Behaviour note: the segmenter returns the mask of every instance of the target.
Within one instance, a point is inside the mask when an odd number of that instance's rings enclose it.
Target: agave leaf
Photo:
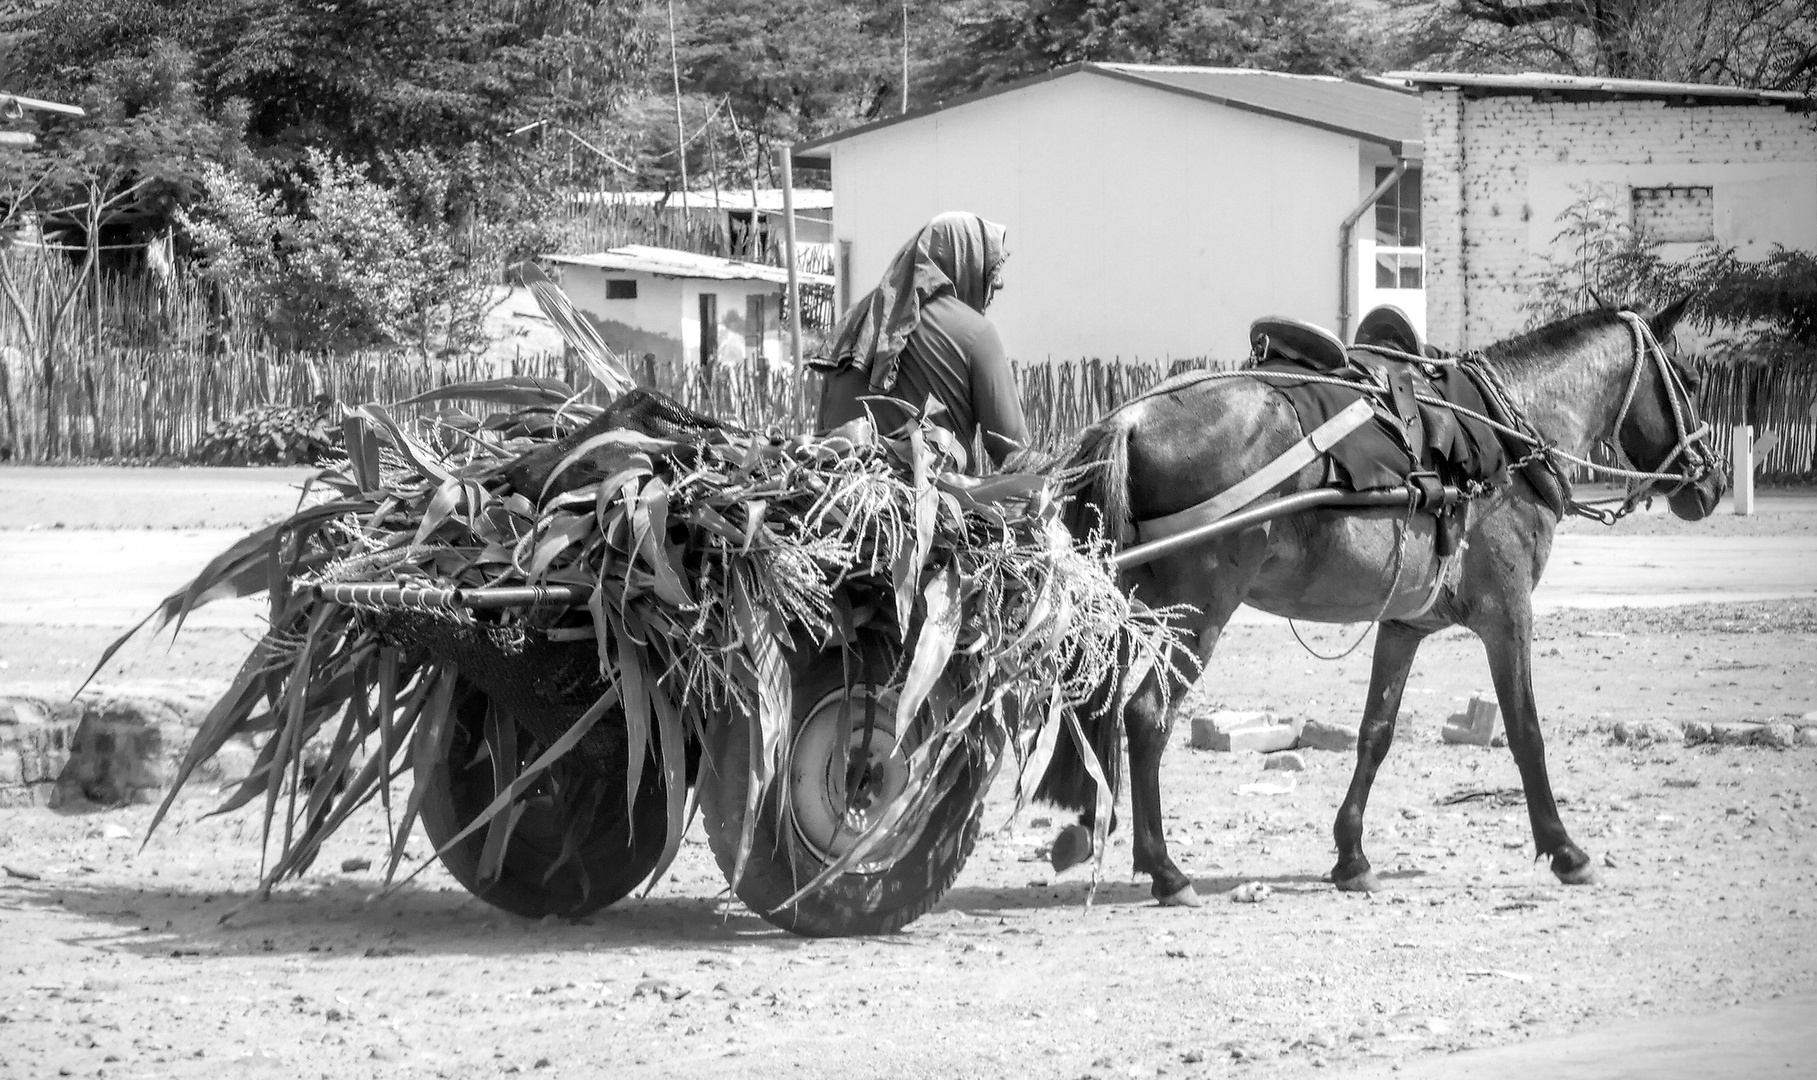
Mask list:
[[[515,406],[559,405],[574,396],[574,389],[559,380],[522,376],[510,376],[486,380],[459,382],[436,388],[398,402],[398,407],[450,400],[486,401]]]
[[[665,803],[667,826],[664,847],[649,877],[645,890],[645,896],[658,884],[678,853],[688,823],[686,813],[687,782],[685,777],[686,739],[683,719],[671,697],[659,684],[653,684],[651,698],[655,707],[665,781]]]
[[[433,460],[434,455],[400,427],[383,406],[374,403],[359,406],[353,411],[367,418],[385,432],[394,449],[405,458],[419,473],[440,483],[450,479],[451,474]]]
[[[652,725],[648,672],[646,668],[644,651],[623,620],[631,617],[629,612],[619,613],[608,610],[616,648],[616,668],[626,715],[628,752],[626,784],[627,796],[627,815],[634,819],[635,801],[641,785]]]
[[[1065,702],[1059,686],[1055,684],[1050,694],[1045,718],[1035,730],[1035,737],[1018,771],[1014,806],[1008,821],[1015,821],[1032,797],[1050,762],[1057,745],[1059,734],[1065,726]]]
[[[412,545],[422,545],[461,503],[465,490],[461,481],[452,477],[440,484],[423,513],[421,522],[412,541]]]
[[[417,775],[427,775],[434,766],[449,761],[454,725],[451,706],[457,674],[454,668],[432,665],[424,668],[425,684],[431,687],[422,708],[412,743],[411,755]],[[387,883],[394,877],[423,799],[428,794],[420,784],[413,786],[393,842],[386,873]]]
[[[655,590],[660,599],[677,607],[693,607],[694,601],[685,585],[680,566],[671,562],[664,541],[667,533],[669,492],[667,484],[659,477],[653,477],[644,486],[637,502],[630,510],[634,538],[653,574]]]
[[[935,574],[929,581],[923,593],[925,612],[899,698],[895,720],[896,741],[899,747],[913,728],[913,720],[936,683],[944,673],[952,654],[959,630],[961,614],[959,573],[949,565]]]
[[[634,388],[636,384],[622,358],[614,353],[584,315],[580,313],[559,286],[536,264],[527,262],[520,265],[519,272],[543,313],[573,348],[595,380],[610,393],[616,396]]]
[[[1096,786],[1093,840],[1095,854],[1093,876],[1087,900],[1095,890],[1102,868],[1115,794],[1108,779],[1104,768],[1081,728],[1076,713],[1072,710],[1066,710],[1066,722],[1076,744],[1082,762]]]
[[[740,882],[753,844],[758,807],[776,773],[785,736],[793,724],[792,677],[770,613],[754,603],[741,571],[732,573],[732,616],[755,683],[756,713],[742,719],[753,726],[749,741],[750,759],[745,811],[732,880],[734,890]],[[732,717],[725,722],[738,722],[739,718]]]
[[[585,538],[592,528],[593,520],[591,516],[561,514],[559,523],[551,526],[535,546],[534,554],[526,574],[526,581],[533,583],[540,579],[559,555],[572,544]]]

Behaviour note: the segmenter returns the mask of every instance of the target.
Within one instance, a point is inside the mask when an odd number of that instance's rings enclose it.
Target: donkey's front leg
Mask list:
[[[1407,678],[1419,646],[1427,632],[1402,623],[1388,622],[1379,625],[1373,656],[1371,678],[1357,744],[1357,760],[1353,777],[1334,824],[1334,834],[1339,856],[1330,876],[1339,891],[1376,891],[1382,887],[1362,848],[1364,814],[1375,776],[1391,745]]]
[[[1598,879],[1589,856],[1571,841],[1561,820],[1549,781],[1531,676],[1531,618],[1528,612],[1510,612],[1484,626],[1472,626],[1483,639],[1509,745],[1522,779],[1533,834],[1539,856],[1549,857],[1552,871],[1565,884],[1593,884]]]

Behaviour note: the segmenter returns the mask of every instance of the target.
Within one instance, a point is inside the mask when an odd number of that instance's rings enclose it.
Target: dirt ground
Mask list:
[[[1780,720],[1817,710],[1817,601],[1799,598],[1741,604],[1552,610],[1540,618],[1535,664],[1554,785],[1573,836],[1602,865],[1602,885],[1568,889],[1532,860],[1524,807],[1496,796],[1520,783],[1507,750],[1441,744],[1440,723],[1489,680],[1479,644],[1459,631],[1431,639],[1413,670],[1397,742],[1374,792],[1367,850],[1392,887],[1373,898],[1339,894],[1320,880],[1333,861],[1330,822],[1351,770],[1351,755],[1311,751],[1291,793],[1239,795],[1262,771],[1261,757],[1191,751],[1181,722],[1164,771],[1169,843],[1207,901],[1200,910],[1158,909],[1130,872],[1127,836],[1115,837],[1093,905],[1084,868],[1055,878],[1040,853],[1060,819],[1038,807],[1007,830],[1001,789],[985,812],[988,831],[955,887],[933,913],[891,938],[816,942],[790,937],[723,899],[724,885],[696,828],[670,876],[652,891],[578,923],[521,921],[473,901],[436,867],[385,895],[374,871],[340,872],[344,858],[381,859],[385,824],[377,809],[342,832],[306,879],[249,903],[259,866],[256,816],[205,817],[215,793],[194,792],[141,851],[149,808],[0,811],[0,1072],[0,1076],[623,1076],[1058,1077],[1228,1076],[1297,1078],[1438,1063],[1448,1053],[1602,1030],[1621,1023],[1804,999],[1817,989],[1817,749],[1625,747],[1610,738],[1617,720]],[[1361,707],[1369,648],[1330,664],[1308,657],[1279,622],[1240,622],[1189,704],[1349,718]],[[0,681],[64,679],[99,652],[107,626],[0,625]],[[249,644],[246,628],[215,627],[127,653],[118,677],[224,679]],[[1754,520],[1740,536],[1811,536],[1808,517],[1790,514],[1774,529]],[[1355,630],[1319,626],[1303,632],[1323,652],[1348,644]],[[1263,903],[1233,903],[1231,890],[1256,880],[1273,889]],[[1643,521],[1641,535],[1674,537],[1696,527]],[[406,867],[428,857],[419,836]]]

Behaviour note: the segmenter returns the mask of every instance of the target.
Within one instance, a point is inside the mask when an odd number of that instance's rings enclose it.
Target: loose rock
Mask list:
[[[1292,751],[1281,751],[1267,756],[1264,763],[1264,770],[1280,770],[1296,772],[1305,770],[1305,762],[1301,755]]]
[[[1777,749],[1788,749],[1796,745],[1798,733],[1793,725],[1785,723],[1772,723],[1764,726],[1756,737],[1756,744]]]
[[[1711,741],[1719,745],[1745,746],[1754,743],[1760,732],[1764,730],[1765,725],[1752,722],[1730,722],[1713,724],[1711,731]]]
[[[1233,889],[1230,895],[1233,902],[1250,903],[1262,903],[1271,895],[1272,889],[1266,884],[1259,882],[1248,882]]]
[[[1684,727],[1664,719],[1618,720],[1612,729],[1615,742],[1626,745],[1645,746],[1657,744],[1683,744],[1686,740]]]
[[[1359,727],[1328,720],[1310,719],[1303,725],[1297,745],[1300,748],[1333,751],[1353,751],[1356,747],[1359,735]]]

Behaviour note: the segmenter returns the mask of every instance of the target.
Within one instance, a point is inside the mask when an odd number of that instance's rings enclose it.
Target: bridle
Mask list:
[[[1658,493],[1656,487],[1670,481],[1674,486],[1662,493],[1669,498],[1707,478],[1716,466],[1706,445],[1713,429],[1706,421],[1691,427],[1692,397],[1677,367],[1671,363],[1647,320],[1634,312],[1622,311],[1617,313],[1628,327],[1633,341],[1634,362],[1629,382],[1608,437],[1603,442],[1619,470],[1609,470],[1630,480],[1629,491],[1615,517],[1624,516],[1645,500]],[[1639,469],[1622,447],[1621,433],[1647,369],[1656,368],[1669,406],[1677,440],[1666,457],[1651,469]],[[1666,471],[1682,457],[1684,467],[1678,471]]]

